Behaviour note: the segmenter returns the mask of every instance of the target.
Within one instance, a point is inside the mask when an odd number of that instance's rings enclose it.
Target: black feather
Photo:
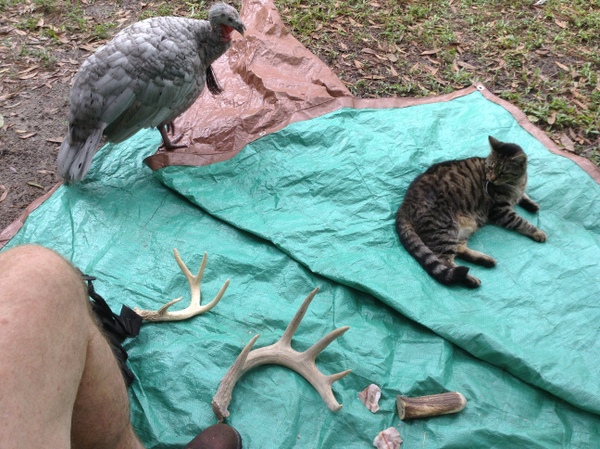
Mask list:
[[[213,95],[217,95],[223,92],[222,88],[219,84],[217,80],[211,65],[209,65],[206,70],[206,84],[209,90]]]

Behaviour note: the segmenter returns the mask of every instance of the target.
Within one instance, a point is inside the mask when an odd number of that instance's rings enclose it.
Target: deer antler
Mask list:
[[[146,321],[173,321],[184,320],[211,310],[221,299],[231,280],[227,279],[213,300],[205,306],[200,306],[201,296],[201,290],[200,286],[203,276],[207,260],[207,253],[205,252],[203,258],[198,274],[193,276],[179,255],[177,249],[174,249],[174,255],[178,265],[188,281],[190,288],[191,299],[188,307],[183,310],[170,312],[167,309],[183,299],[180,297],[169,302],[156,311],[135,309],[133,310]]]
[[[242,351],[222,380],[212,402],[213,411],[220,423],[230,414],[227,409],[232,397],[232,392],[237,381],[243,374],[255,367],[267,364],[281,365],[291,369],[304,377],[318,392],[330,410],[336,412],[342,407],[335,399],[332,389],[332,384],[352,371],[348,370],[339,373],[327,376],[321,373],[316,366],[315,361],[318,354],[323,350],[334,340],[348,330],[350,326],[345,326],[332,331],[304,352],[298,352],[291,348],[292,337],[304,316],[309,305],[319,289],[315,288],[306,298],[279,341],[272,345],[254,350],[251,349],[260,334],[255,335]]]

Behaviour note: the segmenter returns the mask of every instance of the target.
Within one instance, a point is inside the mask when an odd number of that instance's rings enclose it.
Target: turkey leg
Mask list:
[[[171,151],[178,148],[184,148],[188,146],[183,144],[177,146],[176,143],[180,141],[183,135],[181,135],[172,140],[168,136],[169,133],[174,134],[175,132],[175,126],[173,121],[171,121],[166,123],[160,124],[157,128],[159,131],[163,140],[163,145],[167,151]]]

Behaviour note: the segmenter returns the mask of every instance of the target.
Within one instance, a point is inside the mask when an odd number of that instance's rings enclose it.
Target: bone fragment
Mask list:
[[[374,446],[379,449],[398,449],[403,441],[398,431],[393,427],[392,427],[380,432],[376,437],[373,442]]]
[[[359,398],[367,408],[369,410],[373,413],[377,412],[380,408],[378,404],[381,396],[381,391],[380,387],[375,384],[371,384],[358,394]]]

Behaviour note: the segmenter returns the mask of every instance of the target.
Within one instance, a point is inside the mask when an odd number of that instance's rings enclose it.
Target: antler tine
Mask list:
[[[320,352],[322,352],[329,344],[348,330],[351,326],[343,326],[332,331],[304,352],[306,358],[314,361]]]
[[[200,287],[206,265],[207,259],[207,254],[208,253],[204,252],[202,261],[197,275],[196,276],[192,275],[192,274],[186,265],[181,258],[177,249],[173,250],[176,261],[182,272],[185,276],[190,286],[190,292],[191,298],[190,305],[195,305],[200,306],[201,291]]]
[[[190,286],[190,305],[183,310],[171,312],[167,310],[176,303],[182,300],[182,298],[175,299],[169,302],[156,311],[148,310],[141,310],[137,308],[133,310],[145,320],[154,322],[163,321],[173,321],[184,320],[203,313],[207,312],[216,306],[223,296],[230,283],[228,278],[213,300],[205,306],[200,306],[201,296],[201,283],[206,265],[207,261],[207,253],[205,252],[197,275],[192,275],[188,268],[182,260],[177,250],[178,249],[174,249],[174,254],[176,261],[187,280]]]
[[[280,344],[285,345],[291,345],[291,341],[295,332],[305,315],[310,304],[320,289],[317,287],[311,292],[309,294],[305,299],[295,315],[288,325],[283,335],[279,341]]]
[[[257,366],[268,364],[274,364],[284,366],[291,369],[301,375],[315,388],[331,411],[338,411],[342,406],[335,399],[332,388],[333,383],[349,374],[352,370],[348,370],[327,376],[320,372],[315,363],[316,356],[334,340],[350,328],[345,326],[332,331],[304,352],[295,351],[291,346],[291,339],[306,312],[308,306],[318,291],[316,288],[309,294],[288,326],[281,339],[272,345],[257,349],[251,349],[258,336],[254,337],[246,346],[222,380],[212,402],[213,410],[217,418],[221,423],[229,414],[227,408],[231,400],[232,392],[236,382],[243,374]]]

